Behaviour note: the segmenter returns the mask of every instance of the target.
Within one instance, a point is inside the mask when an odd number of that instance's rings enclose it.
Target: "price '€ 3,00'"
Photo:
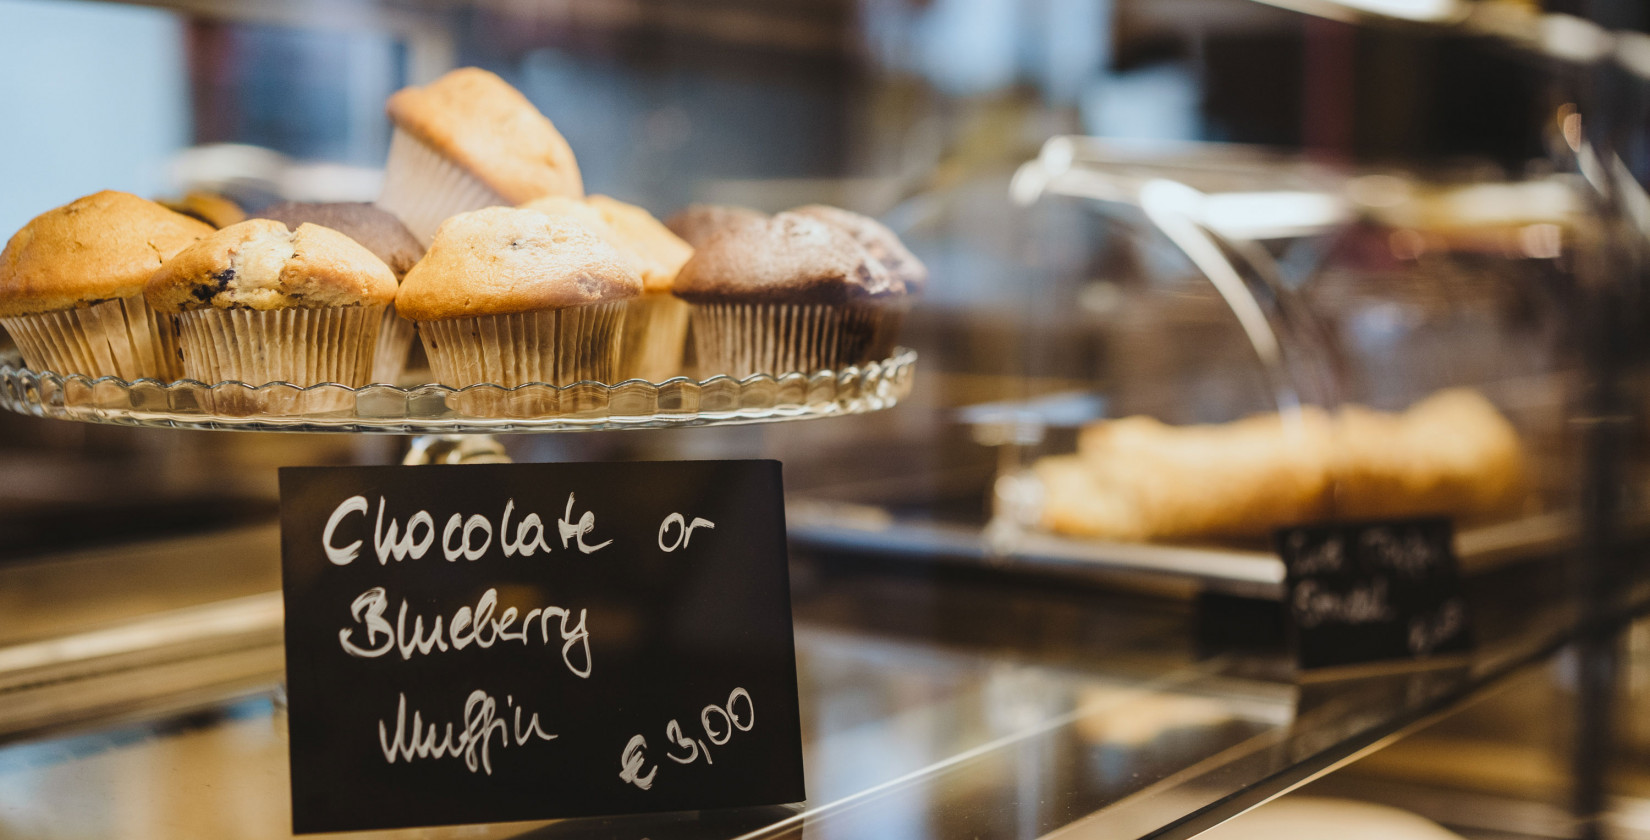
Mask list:
[[[677,719],[671,719],[664,728],[665,738],[670,747],[681,749],[680,753],[667,749],[664,756],[677,764],[691,764],[702,758],[708,764],[714,763],[709,745],[726,745],[736,732],[750,732],[755,724],[754,703],[747,689],[735,687],[724,705],[710,704],[701,709],[699,720],[704,738],[687,735]],[[649,743],[643,735],[637,734],[630,739],[622,751],[620,778],[644,790],[651,789],[659,767],[650,763],[645,753]]]

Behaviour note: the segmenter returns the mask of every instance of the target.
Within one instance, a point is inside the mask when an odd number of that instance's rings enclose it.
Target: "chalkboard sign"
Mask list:
[[[771,461],[286,468],[280,471],[293,826],[302,833],[791,803],[805,799],[779,463]]]
[[[1303,670],[1390,660],[1421,660],[1469,651],[1471,643],[1469,622],[1453,549],[1453,530],[1448,519],[1430,518],[1392,521],[1326,524],[1287,528],[1276,533],[1276,546],[1286,566],[1286,598],[1298,664]]]

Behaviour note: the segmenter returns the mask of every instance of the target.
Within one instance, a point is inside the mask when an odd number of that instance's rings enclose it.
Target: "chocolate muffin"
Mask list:
[[[692,304],[692,323],[701,374],[743,377],[761,373],[809,372],[870,361],[883,336],[896,325],[906,299],[906,287],[844,230],[810,217],[783,212],[761,223],[740,223],[715,235],[686,263],[678,277],[673,294]]]
[[[425,248],[397,217],[382,209],[368,203],[325,203],[283,202],[265,208],[256,217],[278,221],[294,229],[304,224],[313,224],[341,232],[370,251],[388,266],[399,281],[424,254]],[[379,333],[370,377],[372,382],[395,383],[403,373],[416,332],[415,323],[400,317],[392,305],[386,309]]]
[[[425,248],[395,215],[369,203],[344,202],[324,203],[298,202],[282,202],[270,206],[255,214],[254,218],[275,220],[294,230],[304,224],[318,225],[344,234],[373,253],[399,278],[404,276],[423,255]]]
[[[0,319],[32,368],[67,374],[172,380],[181,375],[175,318],[152,309],[142,296],[147,280],[166,259],[213,232],[210,226],[133,195],[103,190],[37,216],[13,236],[0,254]]]
[[[815,204],[794,208],[790,212],[812,217],[845,230],[873,257],[904,283],[908,292],[915,295],[924,291],[928,276],[927,268],[912,254],[892,231],[875,219],[832,206]]]
[[[671,216],[665,223],[668,229],[696,249],[702,247],[715,235],[731,227],[748,223],[766,221],[770,216],[755,210],[731,205],[691,204]]]

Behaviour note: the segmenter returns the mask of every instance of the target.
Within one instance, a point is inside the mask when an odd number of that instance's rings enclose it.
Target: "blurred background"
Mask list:
[[[921,355],[914,394],[891,412],[772,426],[500,437],[515,461],[768,457],[784,461],[812,800],[833,801],[918,773],[922,781],[860,812],[811,823],[810,836],[1187,836],[1374,752],[1316,785],[1321,794],[1402,805],[1472,837],[1650,836],[1650,637],[1641,623],[1647,491],[1644,261],[1650,217],[1650,5],[1599,0],[158,0],[147,2],[0,1],[0,234],[99,188],[164,199],[210,190],[253,210],[277,200],[373,201],[391,134],[382,104],[392,92],[468,64],[498,72],[552,120],[575,150],[587,187],[667,215],[692,201],[774,210],[831,203],[882,219],[927,263],[933,278],[901,338]],[[1281,625],[1282,572],[1263,524],[1243,533],[1127,534],[1056,527],[1047,469],[1078,452],[1090,424],[1142,414],[1170,424],[1227,424],[1259,413],[1289,419],[1356,406],[1396,413],[1456,387],[1480,394],[1515,431],[1526,482],[1497,510],[1402,508],[1453,515],[1482,655],[1460,668],[1313,684],[1291,671]],[[277,589],[277,467],[400,462],[407,437],[130,429],[0,414],[0,665],[7,651]],[[280,836],[284,792],[243,777],[237,801],[207,797],[208,772],[157,793],[127,781],[204,742],[214,773],[237,762],[231,741],[277,769],[285,746],[246,721],[280,720],[278,609],[227,663],[152,679],[96,663],[44,695],[40,673],[0,671],[0,836]],[[131,650],[138,661],[194,662],[225,655],[179,642],[171,653]],[[1016,746],[981,765],[954,763],[1006,738]]]

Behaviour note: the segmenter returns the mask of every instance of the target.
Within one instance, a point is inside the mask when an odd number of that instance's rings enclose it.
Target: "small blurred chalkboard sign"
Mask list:
[[[1306,670],[1400,660],[1419,661],[1467,653],[1471,646],[1469,620],[1453,548],[1453,528],[1444,517],[1310,525],[1285,528],[1276,533],[1276,547],[1286,566],[1286,602],[1299,668]]]
[[[281,469],[280,475],[293,826],[300,833],[492,822],[793,803],[804,796],[780,467],[774,460]]]

